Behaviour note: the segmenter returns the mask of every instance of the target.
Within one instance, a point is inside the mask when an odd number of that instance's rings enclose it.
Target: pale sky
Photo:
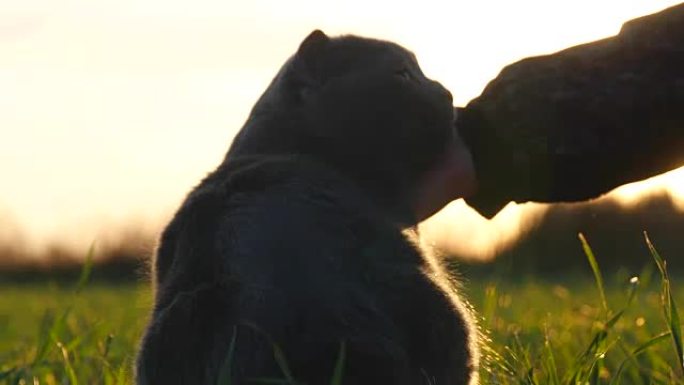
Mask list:
[[[156,226],[171,214],[187,191],[218,164],[257,98],[285,60],[312,29],[319,28],[330,34],[350,33],[396,41],[415,52],[426,74],[450,88],[458,106],[475,97],[503,66],[527,56],[547,53],[617,33],[623,21],[679,3],[671,0],[472,1],[287,1],[51,0],[0,0],[0,241],[20,235],[35,247],[59,239],[84,247],[111,230],[132,223]],[[473,239],[473,234],[458,230],[467,218],[470,231],[478,230],[478,239],[516,233],[501,229],[534,215],[534,210],[512,209],[497,222],[486,223],[458,202],[441,217],[440,226],[458,237]],[[684,194],[682,171],[654,182]],[[623,190],[625,198],[645,185]]]

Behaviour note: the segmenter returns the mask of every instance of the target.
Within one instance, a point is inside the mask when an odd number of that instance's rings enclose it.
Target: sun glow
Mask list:
[[[512,203],[508,205],[496,216],[490,220],[485,219],[467,206],[463,200],[453,202],[427,221],[421,224],[420,231],[427,239],[427,243],[442,251],[460,256],[467,259],[480,260],[492,259],[499,252],[509,247],[521,236],[533,228],[545,210],[545,206],[532,204],[518,205]]]
[[[673,199],[673,201],[680,210],[684,210],[684,167],[676,170],[657,176],[641,182],[629,184],[618,188],[611,193],[611,197],[615,198],[617,201],[626,206],[632,206],[638,203],[642,197],[664,192],[670,195]]]
[[[351,0],[343,2],[257,0],[248,2],[210,0],[194,2],[151,0],[80,0],[68,1],[28,0],[0,3],[0,124],[0,173],[4,181],[0,194],[0,213],[4,222],[0,228],[0,239],[14,239],[18,230],[33,245],[66,239],[86,250],[88,244],[113,226],[120,228],[133,219],[147,223],[158,223],[173,210],[186,192],[217,164],[257,98],[285,59],[295,50],[300,40],[316,27],[330,34],[353,33],[396,41],[414,51],[426,73],[450,88],[458,105],[467,104],[503,66],[528,56],[542,54],[617,33],[623,21],[677,4],[672,0],[479,1],[467,2],[424,1],[408,7],[395,2]],[[427,233],[442,233],[444,242],[456,248],[470,247],[485,255],[516,238],[529,223],[533,223],[539,209],[513,205],[489,223],[458,202],[449,206],[425,227]],[[680,171],[642,183],[621,188],[613,196],[627,203],[654,188],[666,188],[678,197],[684,197],[684,172]]]

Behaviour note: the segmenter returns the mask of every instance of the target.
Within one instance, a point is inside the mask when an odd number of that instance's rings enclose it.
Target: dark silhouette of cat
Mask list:
[[[454,128],[454,112],[450,92],[423,75],[413,54],[394,43],[351,36],[331,38],[316,30],[303,41],[297,53],[287,61],[253,109],[222,164],[191,192],[161,236],[154,266],[155,304],[137,360],[137,384],[156,384],[246,384],[259,379],[292,379],[308,385],[328,385],[337,365],[341,365],[344,385],[417,384],[461,385],[477,383],[477,334],[468,308],[459,297],[456,286],[436,260],[420,250],[413,226],[451,200],[463,186],[440,183],[459,179],[452,177],[467,161]]]

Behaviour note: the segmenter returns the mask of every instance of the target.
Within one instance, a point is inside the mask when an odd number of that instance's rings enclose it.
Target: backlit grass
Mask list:
[[[653,248],[653,256],[644,256],[645,269],[634,275],[624,271],[603,276],[599,265],[585,243],[594,275],[577,275],[550,278],[505,276],[469,278],[465,285],[468,297],[479,314],[486,342],[484,363],[481,375],[481,384],[607,384],[684,384],[681,327],[679,311],[684,305],[684,277],[668,275],[665,263]],[[51,284],[0,284],[0,384],[131,384],[131,374],[136,344],[141,334],[151,301],[149,287],[142,283],[113,284],[87,283],[87,273],[70,287]],[[332,377],[336,383],[344,384],[343,349]],[[295,382],[296,372],[288,375]]]

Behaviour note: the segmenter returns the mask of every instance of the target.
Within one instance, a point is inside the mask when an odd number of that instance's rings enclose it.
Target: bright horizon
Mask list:
[[[93,241],[125,227],[157,228],[176,208],[186,193],[220,162],[252,106],[283,62],[294,52],[302,39],[316,27],[331,35],[349,33],[395,41],[415,52],[425,73],[453,91],[456,105],[466,105],[505,66],[522,58],[547,53],[616,34],[624,21],[675,5],[678,1],[657,0],[605,1],[489,1],[453,2],[423,1],[409,8],[396,2],[332,1],[201,1],[195,2],[114,0],[27,0],[0,3],[0,173],[3,183],[0,193],[0,243],[20,238],[36,249],[56,240],[84,249]],[[536,216],[541,207],[513,206],[490,223],[480,218],[460,201],[449,206],[432,224],[477,249],[516,238],[521,223]],[[684,202],[684,171],[679,170],[661,177],[622,188],[612,195],[628,204],[646,192],[664,188]]]

